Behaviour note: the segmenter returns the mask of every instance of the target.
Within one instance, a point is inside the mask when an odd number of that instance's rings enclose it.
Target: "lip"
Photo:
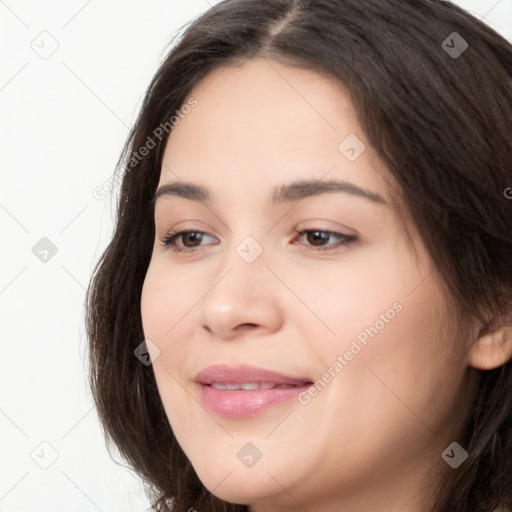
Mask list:
[[[235,366],[221,365],[214,365],[206,368],[199,372],[195,379],[196,383],[201,384],[200,392],[202,403],[209,411],[218,416],[227,418],[240,419],[247,418],[264,412],[272,407],[292,399],[312,385],[311,379],[307,377],[292,377],[262,368],[246,365]],[[211,386],[212,383],[232,384],[253,383],[271,383],[277,385],[286,385],[294,387],[263,389],[241,390],[234,390],[218,389]]]

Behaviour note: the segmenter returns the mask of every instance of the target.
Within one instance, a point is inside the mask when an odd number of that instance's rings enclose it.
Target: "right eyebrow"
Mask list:
[[[153,199],[153,205],[160,197],[169,196],[174,196],[201,202],[205,203],[210,202],[211,198],[210,192],[204,187],[195,184],[183,182],[176,182],[165,184],[159,187]]]

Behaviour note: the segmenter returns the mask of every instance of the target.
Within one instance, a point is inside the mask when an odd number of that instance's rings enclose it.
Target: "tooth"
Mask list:
[[[275,384],[273,383],[262,383],[264,382],[260,383],[260,389],[271,389],[275,387]]]
[[[231,390],[239,390],[241,389],[241,385],[239,384],[225,384],[226,388],[224,389]]]
[[[211,385],[212,388],[223,390],[227,389],[225,384],[222,383],[212,382]]]
[[[243,383],[245,384],[241,384],[241,389],[246,390],[251,390],[260,389],[260,384],[258,383]]]
[[[294,385],[286,384],[279,384],[274,387],[279,388],[285,389],[295,387]]]

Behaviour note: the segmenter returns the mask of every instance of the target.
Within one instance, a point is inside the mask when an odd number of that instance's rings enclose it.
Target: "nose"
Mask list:
[[[198,305],[199,309],[198,319],[202,328],[211,336],[228,340],[246,336],[248,332],[262,336],[269,335],[279,330],[283,322],[282,300],[279,300],[279,295],[282,291],[275,277],[266,266],[267,259],[264,255],[265,251],[255,260],[250,262],[239,255],[243,252],[237,253],[234,249],[223,262],[221,269],[212,281],[212,285],[209,291]]]

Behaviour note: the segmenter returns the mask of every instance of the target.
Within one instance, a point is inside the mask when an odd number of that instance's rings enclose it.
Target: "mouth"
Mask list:
[[[248,418],[264,412],[270,408],[288,401],[309,388],[313,383],[311,379],[301,377],[297,378],[253,366],[239,366],[215,365],[202,370],[196,377],[195,382],[201,385],[201,400],[204,406],[215,415],[226,418],[239,419]]]

